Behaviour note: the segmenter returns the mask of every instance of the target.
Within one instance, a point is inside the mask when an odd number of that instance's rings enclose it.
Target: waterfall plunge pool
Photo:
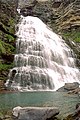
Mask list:
[[[32,106],[37,107],[37,106],[40,107],[49,107],[47,106],[52,107],[50,106],[54,107],[58,107],[60,111],[60,114],[58,115],[62,116],[66,116],[74,111],[75,109],[76,104],[80,102],[80,97],[79,99],[78,95],[70,95],[66,93],[60,92],[53,92],[45,91],[47,92],[43,91],[37,91],[39,92],[35,91],[37,92],[25,92],[9,93],[1,93],[0,96],[0,111],[5,110],[9,110],[17,106],[26,107],[30,106],[34,107]]]

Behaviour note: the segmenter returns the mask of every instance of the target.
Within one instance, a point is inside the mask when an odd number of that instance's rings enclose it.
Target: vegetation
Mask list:
[[[7,54],[5,53],[9,54],[12,53],[15,49],[13,46],[8,43],[4,42],[5,41],[0,40],[0,54]],[[10,38],[9,40],[11,40]]]
[[[0,3],[0,13],[1,11],[0,18],[0,80],[5,80],[7,79],[9,68],[10,70],[13,66],[13,61],[15,50],[15,29],[16,17],[17,13],[16,12],[16,8],[17,4],[15,0],[7,0],[6,2],[3,0],[1,0]]]
[[[4,43],[1,39],[0,41],[0,54],[5,53],[6,53],[6,50],[4,46]]]
[[[0,63],[0,71],[3,70],[4,70],[4,71],[9,69],[13,67],[15,65],[13,63],[8,65],[9,64],[4,64]]]
[[[68,32],[69,31],[65,32],[64,31],[63,35],[66,39],[70,39],[74,41],[75,42],[80,42],[80,32],[78,31],[74,31]]]
[[[8,34],[6,34],[6,38],[8,42],[14,42],[14,37]]]

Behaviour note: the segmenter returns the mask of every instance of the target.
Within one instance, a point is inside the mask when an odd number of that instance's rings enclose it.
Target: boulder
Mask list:
[[[18,115],[20,111],[22,108],[20,106],[16,106],[18,107],[13,108],[13,113],[12,111],[13,115],[13,116],[18,117]]]
[[[64,88],[65,89],[71,91],[69,90],[73,90],[79,88],[79,83],[78,82],[75,82],[71,83],[65,83]]]
[[[54,107],[25,107],[21,108],[20,106],[13,108],[13,118],[14,116],[16,120],[46,120],[52,118],[54,118],[57,114],[58,116],[59,112],[58,108]]]
[[[79,87],[79,83],[78,82],[75,82],[71,83],[65,83],[65,85],[57,90],[59,92],[65,92],[77,90]]]

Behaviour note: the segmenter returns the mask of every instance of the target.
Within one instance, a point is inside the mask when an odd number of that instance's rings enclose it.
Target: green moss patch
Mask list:
[[[0,54],[6,54],[7,53],[8,54],[13,53],[15,49],[11,44],[7,43],[3,42],[5,41],[0,40]]]
[[[67,32],[63,33],[63,35],[66,39],[70,39],[69,38],[75,42],[80,42],[80,32],[78,31],[70,31],[72,32]]]
[[[0,54],[5,54],[6,52],[5,46],[3,41],[1,39],[0,42]]]
[[[4,71],[12,68],[14,65],[13,63],[8,65],[9,64],[4,64],[0,63],[0,70],[4,70]]]

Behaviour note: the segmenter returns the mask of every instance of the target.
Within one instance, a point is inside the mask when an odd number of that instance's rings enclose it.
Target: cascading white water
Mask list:
[[[55,90],[63,86],[65,82],[66,83],[79,82],[80,77],[79,72],[79,71],[75,66],[75,64],[74,60],[71,55],[72,51],[62,38],[56,34],[51,31],[39,18],[30,16],[25,17],[21,16],[21,19],[19,24],[18,25],[18,30],[16,34],[18,38],[17,37],[16,46],[16,54],[14,60],[15,64],[15,68],[12,69],[9,74],[9,78],[6,83],[6,86],[11,88],[20,90],[24,91],[31,90]]]

